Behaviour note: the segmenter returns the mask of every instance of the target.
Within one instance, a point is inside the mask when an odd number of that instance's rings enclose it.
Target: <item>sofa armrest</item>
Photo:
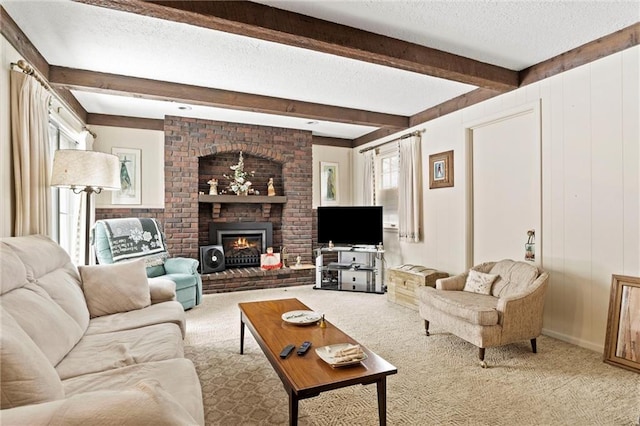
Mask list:
[[[455,291],[462,291],[464,287],[468,274],[466,271],[465,273],[454,276],[443,278],[436,280],[436,289],[440,290]]]
[[[107,390],[95,391],[77,394],[64,399],[38,404],[32,404],[0,411],[3,424],[35,426],[57,424],[130,425],[148,424],[159,425],[194,425],[198,424],[188,412],[167,392],[162,389],[156,381],[140,382],[134,387],[126,390]]]
[[[179,273],[186,274],[196,274],[199,263],[199,261],[194,259],[188,258],[170,258],[165,261],[164,266],[165,270],[167,274]]]
[[[161,303],[168,301],[176,300],[176,285],[174,281],[160,277],[148,278],[150,292],[151,304]]]
[[[531,285],[528,292],[523,294],[499,298],[496,309],[499,315],[499,324],[503,326],[502,339],[505,343],[519,339],[534,338],[541,334],[545,294],[547,289],[549,276],[547,272],[543,272]]]

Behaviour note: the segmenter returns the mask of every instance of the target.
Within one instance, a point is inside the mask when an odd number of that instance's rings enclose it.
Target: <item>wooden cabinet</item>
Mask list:
[[[389,301],[408,307],[418,311],[418,307],[415,294],[415,289],[419,286],[428,286],[435,287],[436,279],[448,277],[448,273],[439,271],[418,265],[405,264],[397,267],[389,268],[387,272],[387,296]]]

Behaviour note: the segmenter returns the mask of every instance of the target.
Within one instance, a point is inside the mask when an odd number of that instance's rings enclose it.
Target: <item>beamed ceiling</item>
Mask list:
[[[2,1],[0,20],[2,34],[49,83],[54,91],[85,124],[161,129],[165,114],[312,130],[315,143],[352,147],[398,133],[462,108],[639,44],[640,35],[639,12],[637,1],[464,2],[418,1],[163,1],[116,0],[36,1]]]

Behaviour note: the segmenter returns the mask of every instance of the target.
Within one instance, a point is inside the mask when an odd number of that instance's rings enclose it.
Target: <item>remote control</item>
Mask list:
[[[288,357],[295,348],[295,345],[291,344],[285,346],[280,354],[280,357],[283,358],[283,359]]]
[[[300,356],[304,355],[308,350],[311,346],[311,342],[307,341],[305,341],[299,348],[297,352],[297,355]]]

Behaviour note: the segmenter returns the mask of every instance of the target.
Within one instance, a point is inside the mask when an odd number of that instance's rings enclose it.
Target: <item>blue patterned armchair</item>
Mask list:
[[[146,261],[147,275],[152,283],[154,279],[168,279],[174,282],[176,286],[176,298],[183,306],[185,310],[200,304],[202,297],[202,281],[197,269],[199,264],[198,260],[187,258],[170,258],[168,253],[164,235],[157,220],[152,218],[120,218],[118,219],[108,219],[96,221],[93,236],[93,241],[96,257],[99,264],[110,264],[142,258]]]

